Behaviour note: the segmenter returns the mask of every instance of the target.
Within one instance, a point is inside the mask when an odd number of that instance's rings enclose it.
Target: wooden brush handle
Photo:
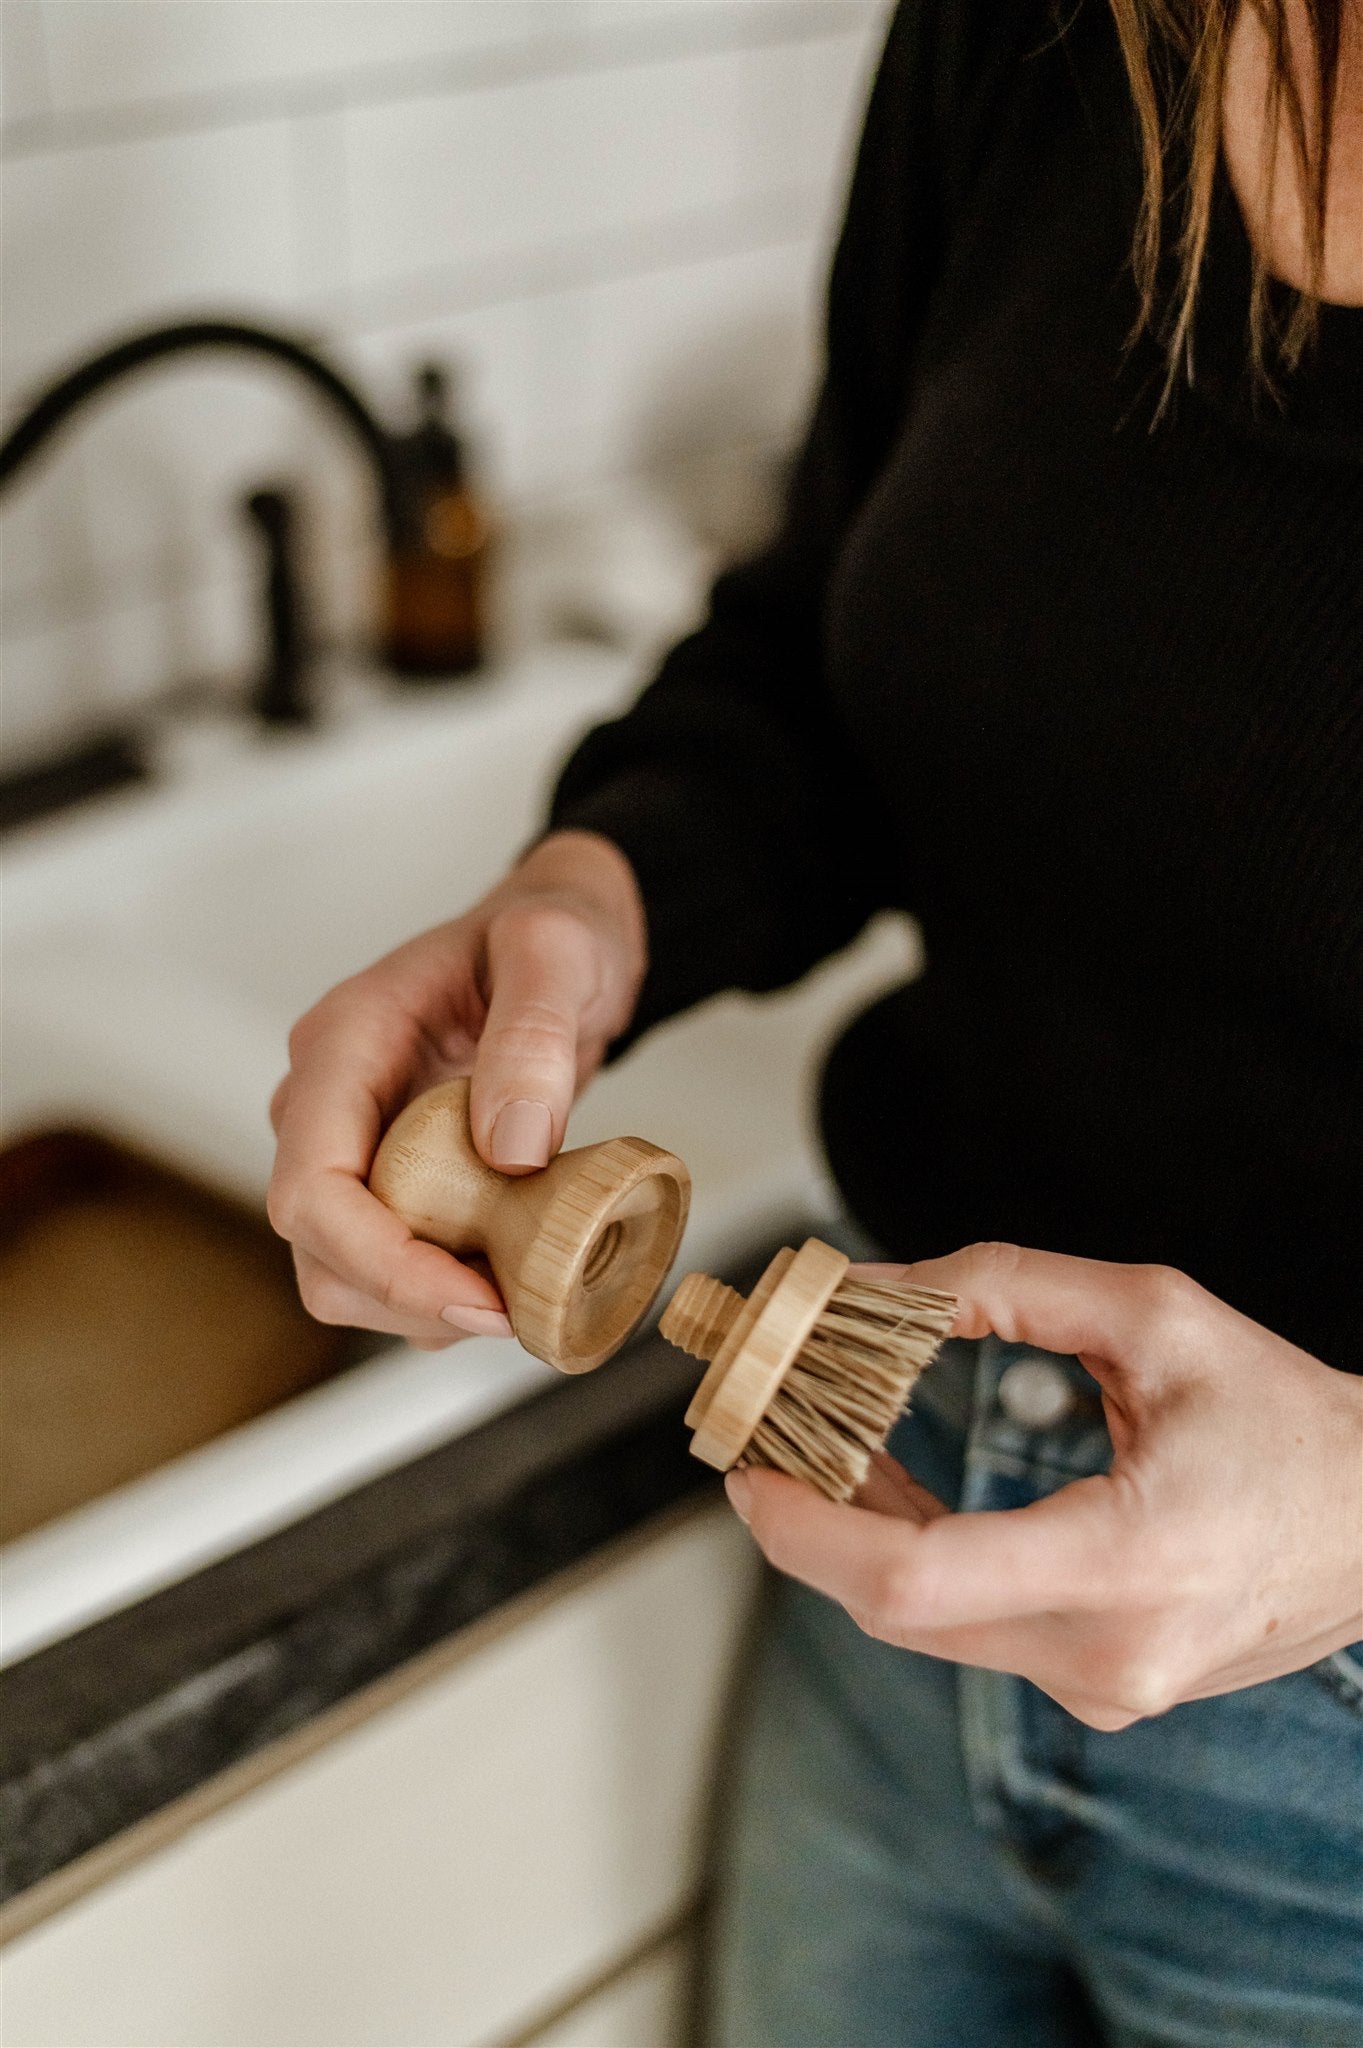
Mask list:
[[[369,1188],[420,1237],[455,1253],[481,1253],[491,1266],[516,1335],[526,1349],[565,1373],[593,1369],[618,1349],[649,1308],[677,1253],[688,1212],[691,1179],[681,1159],[641,1139],[625,1137],[561,1153],[539,1172],[508,1177],[487,1166],[475,1149],[469,1126],[469,1081],[464,1077],[427,1090],[402,1111],[380,1143],[369,1177]]]

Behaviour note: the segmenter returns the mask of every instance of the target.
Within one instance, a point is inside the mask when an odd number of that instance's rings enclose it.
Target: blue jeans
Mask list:
[[[709,1999],[709,2039],[720,2048],[1110,2048],[1360,2048],[1363,2043],[1363,1664],[1354,1650],[1274,1682],[1184,1706],[1113,1735],[1090,1731],[1026,1681],[893,1649],[864,1636],[838,1607],[800,1586],[774,1583],[725,1806]],[[1050,1361],[1068,1379],[1075,1406],[1053,1427],[1028,1429],[1009,1419],[997,1398],[1001,1373],[1026,1353],[993,1338],[947,1345],[890,1448],[937,1495],[968,1510],[1021,1505],[1106,1466],[1112,1452],[1092,1381],[1074,1359]]]

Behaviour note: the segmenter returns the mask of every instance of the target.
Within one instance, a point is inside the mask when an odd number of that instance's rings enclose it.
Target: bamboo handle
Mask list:
[[[454,1252],[493,1254],[494,1241],[518,1234],[514,1210],[518,1205],[514,1191],[520,1183],[486,1165],[473,1144],[468,1119],[469,1083],[464,1078],[427,1090],[404,1109],[383,1138],[370,1172],[369,1189],[405,1220],[415,1234]],[[504,1260],[511,1247],[504,1242],[498,1245]]]
[[[454,1253],[481,1252],[490,1264],[516,1335],[525,1348],[563,1372],[591,1370],[619,1348],[650,1306],[677,1253],[689,1206],[690,1178],[681,1159],[641,1139],[626,1137],[561,1153],[542,1170],[524,1176],[506,1177],[484,1163],[473,1144],[468,1118],[469,1082],[462,1078],[426,1091],[403,1110],[381,1142],[369,1176],[370,1189],[418,1235]]]

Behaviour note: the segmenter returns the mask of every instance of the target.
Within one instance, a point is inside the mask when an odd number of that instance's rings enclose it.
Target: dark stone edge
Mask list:
[[[394,1669],[673,1505],[717,1483],[717,1476],[691,1458],[681,1413],[697,1380],[697,1365],[654,1335],[637,1341],[595,1373],[554,1386],[460,1437],[192,1576],[0,1672],[0,1900],[11,1899]]]

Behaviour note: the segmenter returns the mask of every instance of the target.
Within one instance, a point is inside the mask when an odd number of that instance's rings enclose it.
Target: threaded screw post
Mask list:
[[[736,1318],[745,1305],[742,1295],[724,1283],[702,1273],[691,1273],[681,1281],[660,1321],[660,1333],[671,1343],[694,1357],[708,1362],[716,1356]]]

